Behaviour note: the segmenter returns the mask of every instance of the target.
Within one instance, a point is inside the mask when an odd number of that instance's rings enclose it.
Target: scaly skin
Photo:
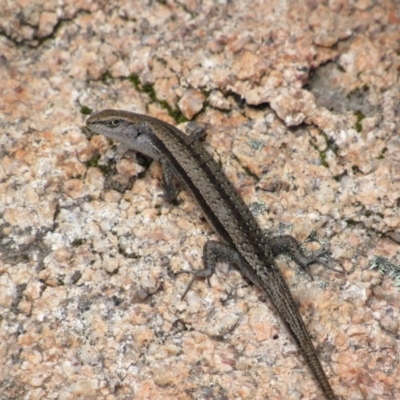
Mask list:
[[[257,222],[242,199],[227,178],[219,166],[205,150],[194,135],[189,136],[167,123],[148,116],[117,110],[104,110],[90,117],[87,121],[87,125],[91,131],[116,140],[161,162],[163,168],[164,188],[168,200],[172,200],[177,193],[171,182],[171,176],[175,175],[192,195],[207,219],[224,243],[213,241],[207,242],[204,249],[204,261],[206,269],[194,276],[209,277],[214,271],[215,263],[224,260],[234,263],[247,278],[266,293],[297,344],[315,378],[328,400],[336,399],[328,380],[320,363],[308,332],[298,311],[290,291],[274,260],[277,255],[284,252],[290,253],[296,262],[303,267],[320,260],[313,258],[307,258],[301,251],[296,240],[290,236],[285,236],[269,239],[263,235]]]

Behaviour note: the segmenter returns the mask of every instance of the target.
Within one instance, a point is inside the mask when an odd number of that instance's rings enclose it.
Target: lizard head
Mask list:
[[[86,124],[90,131],[94,133],[103,135],[109,138],[117,141],[125,145],[129,148],[140,152],[152,158],[158,159],[158,155],[151,144],[151,139],[153,135],[153,132],[145,116],[125,111],[118,110],[106,109],[91,116],[87,119]]]

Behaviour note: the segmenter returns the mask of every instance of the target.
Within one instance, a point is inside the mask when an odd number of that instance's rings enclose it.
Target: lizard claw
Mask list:
[[[206,278],[208,283],[209,287],[211,287],[210,277],[213,273],[209,271],[205,269],[206,270],[198,270],[180,271],[175,274],[177,275],[185,273],[191,274],[193,275],[186,288],[182,296],[181,295],[181,300],[183,300],[191,288],[196,279],[201,278]]]

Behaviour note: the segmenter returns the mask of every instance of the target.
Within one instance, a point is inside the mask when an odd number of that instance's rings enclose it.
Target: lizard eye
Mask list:
[[[115,128],[113,127],[118,127],[120,125],[121,121],[122,120],[117,119],[113,119],[108,122],[109,126]]]

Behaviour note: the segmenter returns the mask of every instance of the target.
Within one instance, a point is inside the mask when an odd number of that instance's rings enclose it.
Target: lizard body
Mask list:
[[[289,253],[300,266],[305,267],[314,262],[322,262],[317,258],[309,258],[303,254],[296,240],[288,235],[270,238],[264,236],[256,220],[244,202],[218,165],[200,143],[196,133],[188,136],[172,125],[152,117],[119,110],[105,110],[91,116],[86,123],[90,130],[118,141],[133,149],[159,161],[162,165],[164,189],[167,200],[172,201],[177,194],[171,179],[173,175],[187,188],[201,209],[206,218],[223,242],[209,241],[205,243],[203,251],[204,270],[196,272],[182,297],[184,297],[195,279],[200,276],[208,278],[213,274],[217,261],[228,261],[236,265],[248,279],[266,293],[297,345],[314,377],[328,400],[332,400],[336,398],[318,358],[310,336],[298,310],[289,288],[275,261],[275,257],[282,253]]]

